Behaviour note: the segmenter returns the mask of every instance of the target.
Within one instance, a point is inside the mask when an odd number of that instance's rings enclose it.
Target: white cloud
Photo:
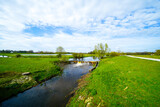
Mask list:
[[[1,0],[0,3],[0,49],[22,49],[45,50],[55,50],[56,47],[60,45],[64,46],[68,51],[83,51],[92,50],[92,48],[96,43],[103,42],[108,42],[113,50],[117,49],[114,47],[122,47],[122,51],[129,51],[129,46],[132,47],[132,45],[126,45],[135,42],[140,41],[138,46],[142,46],[142,50],[148,49],[153,51],[153,49],[160,48],[155,45],[160,45],[157,41],[158,41],[160,34],[160,26],[155,27],[151,27],[148,29],[144,29],[145,26],[151,26],[159,23],[160,17],[160,1],[156,0],[153,3],[153,0],[122,0],[124,1],[116,0],[79,0],[7,0]],[[30,25],[31,24],[37,26],[68,26],[74,29],[78,30],[71,35],[59,31],[59,32],[55,34],[45,35],[41,37],[36,37],[32,34],[27,34],[22,31],[27,28],[26,24]],[[92,35],[82,33],[86,31],[97,31]],[[149,41],[147,37],[153,41],[148,43],[151,47],[144,45]],[[137,45],[133,44],[134,49],[130,51],[135,51],[136,51]],[[136,38],[140,37],[142,38],[134,40],[133,36],[136,36]],[[100,22],[104,19],[104,23]],[[154,39],[156,35],[157,39]],[[126,42],[123,41],[130,41]]]
[[[120,50],[125,52],[128,51],[153,51],[158,48],[160,48],[159,45],[159,43],[160,37],[138,38],[140,37],[132,38],[121,38],[111,39],[107,39],[104,37],[100,37],[94,36],[92,37],[84,35],[78,34],[73,34],[73,36],[66,34],[61,32],[55,35],[50,37],[51,36],[37,37],[33,36],[29,35],[29,36],[24,35],[20,35],[20,37],[10,37],[6,35],[2,41],[0,38],[0,44],[1,42],[0,49],[4,49],[3,47],[7,48],[6,49],[22,50],[27,50],[31,49],[37,51],[43,50],[44,51],[55,51],[56,47],[61,46],[62,46],[67,50],[65,51],[84,52],[92,51],[94,47],[95,44],[102,43],[108,43],[108,44],[112,51],[115,51]]]

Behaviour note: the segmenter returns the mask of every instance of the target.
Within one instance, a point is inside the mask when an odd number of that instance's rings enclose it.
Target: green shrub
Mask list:
[[[58,54],[57,57],[60,58],[62,57],[62,54]]]
[[[91,90],[91,95],[93,96],[97,94],[97,91],[94,89]]]
[[[21,55],[19,54],[17,54],[16,57],[17,58],[21,57]]]
[[[160,55],[160,50],[156,50],[155,55]]]
[[[114,57],[115,56],[119,56],[121,54],[117,52],[110,52],[110,56]]]
[[[74,53],[72,54],[73,58],[83,58],[84,57],[83,53]]]

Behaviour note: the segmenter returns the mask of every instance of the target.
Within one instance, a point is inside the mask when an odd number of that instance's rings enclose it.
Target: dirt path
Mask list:
[[[158,61],[160,62],[160,59],[148,58],[144,57],[140,57],[128,55],[126,55],[126,56],[134,58],[145,59],[147,60]]]

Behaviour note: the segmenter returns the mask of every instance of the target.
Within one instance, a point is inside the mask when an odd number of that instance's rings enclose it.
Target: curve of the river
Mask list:
[[[64,67],[63,74],[60,76],[54,77],[51,79],[45,82],[41,85],[37,85],[37,86],[25,91],[26,92],[20,93],[18,95],[6,100],[0,104],[0,106],[5,107],[44,107],[61,107],[65,106],[69,99],[69,97],[66,97],[70,92],[74,90],[75,87],[77,87],[77,81],[82,75],[87,74],[92,67],[93,66],[88,63],[85,63],[81,64],[70,64],[64,65]],[[96,61],[98,60],[96,59],[92,59],[92,57],[82,59],[85,61],[91,61],[89,60]]]

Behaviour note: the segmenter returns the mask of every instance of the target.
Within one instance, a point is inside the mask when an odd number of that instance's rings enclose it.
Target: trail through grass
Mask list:
[[[160,59],[160,55],[132,55],[135,56],[142,57],[151,58]]]

